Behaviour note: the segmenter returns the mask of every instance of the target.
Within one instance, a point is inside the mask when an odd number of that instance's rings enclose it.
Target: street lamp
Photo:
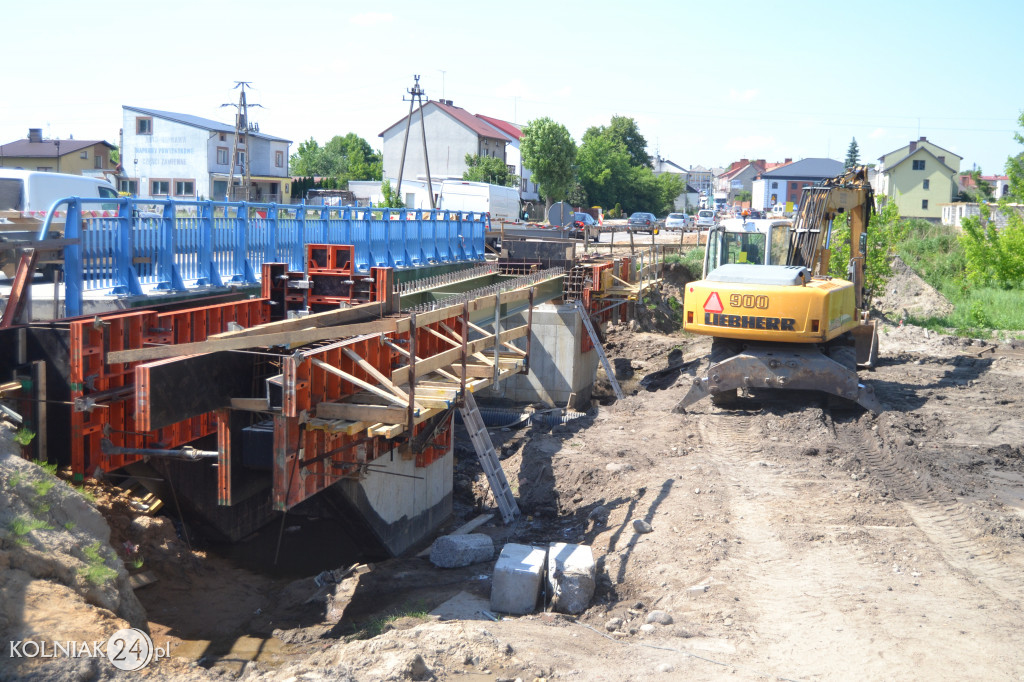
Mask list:
[[[57,171],[59,174],[60,170],[60,140],[59,138],[53,141],[56,146],[57,160]]]

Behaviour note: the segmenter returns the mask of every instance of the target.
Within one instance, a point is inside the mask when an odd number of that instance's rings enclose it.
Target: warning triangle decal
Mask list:
[[[723,310],[723,306],[720,298],[718,292],[712,292],[706,301],[703,307],[705,312],[714,313],[721,313]]]

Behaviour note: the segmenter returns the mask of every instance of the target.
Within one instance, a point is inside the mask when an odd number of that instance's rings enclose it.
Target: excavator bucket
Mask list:
[[[824,355],[814,346],[796,346],[782,350],[777,346],[751,344],[748,348],[738,354],[711,366],[703,376],[697,375],[686,396],[674,407],[673,412],[684,412],[687,407],[709,395],[744,388],[764,388],[814,390],[825,392],[856,403],[876,414],[883,410],[871,387],[860,383],[856,373]]]

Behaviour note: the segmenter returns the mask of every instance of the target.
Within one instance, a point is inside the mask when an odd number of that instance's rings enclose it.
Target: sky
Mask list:
[[[123,105],[185,113],[230,123],[238,96],[234,81],[250,81],[250,119],[265,133],[299,142],[355,132],[380,150],[380,133],[407,114],[415,73],[430,99],[452,99],[457,107],[522,124],[544,116],[563,124],[578,143],[589,126],[607,125],[615,114],[635,118],[649,150],[682,166],[726,166],[733,160],[826,157],[843,160],[853,137],[866,163],[922,137],[962,157],[961,171],[978,166],[987,174],[1001,174],[1007,157],[1024,150],[1014,139],[1024,107],[1024,51],[1020,43],[1024,6],[1019,0],[993,0],[980,6],[948,1],[756,2],[624,1],[408,2],[178,0],[174,3],[39,1],[3,3],[5,68],[0,73],[0,143],[26,138],[29,127],[40,127],[48,138],[104,139],[117,145]]]

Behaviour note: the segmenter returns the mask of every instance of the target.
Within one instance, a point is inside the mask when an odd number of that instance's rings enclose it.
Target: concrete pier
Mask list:
[[[587,333],[573,304],[544,303],[535,307],[533,314],[533,332],[529,374],[513,376],[497,387],[492,387],[479,394],[483,398],[502,398],[521,403],[541,402],[550,406],[586,410],[589,406],[599,360],[595,349],[581,352],[582,342]],[[515,325],[525,324],[525,319],[512,319]],[[516,342],[517,346],[525,349],[525,338]]]

